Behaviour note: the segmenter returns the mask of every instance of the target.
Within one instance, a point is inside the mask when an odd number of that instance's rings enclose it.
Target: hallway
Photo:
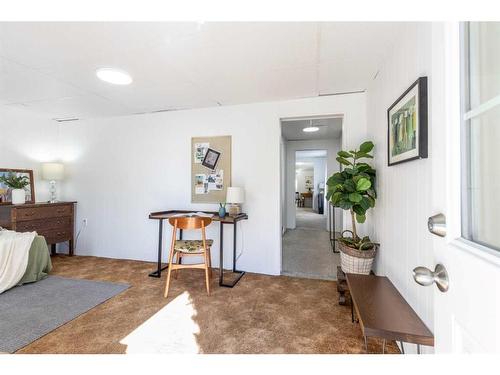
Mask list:
[[[327,225],[326,217],[318,214],[309,208],[297,208],[296,221],[296,229],[286,231],[283,237],[283,258],[282,275],[317,279],[336,280],[336,269],[340,262],[339,254],[333,253],[330,243],[329,237],[329,233],[326,229]]]

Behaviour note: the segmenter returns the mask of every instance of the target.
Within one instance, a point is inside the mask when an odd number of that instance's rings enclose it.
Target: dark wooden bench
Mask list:
[[[352,310],[356,312],[362,331],[367,353],[367,337],[378,337],[384,339],[383,350],[384,353],[386,340],[400,341],[401,347],[404,354],[403,342],[417,344],[417,350],[420,354],[420,345],[434,346],[434,337],[432,333],[397,290],[388,278],[372,275],[345,274],[352,302]]]

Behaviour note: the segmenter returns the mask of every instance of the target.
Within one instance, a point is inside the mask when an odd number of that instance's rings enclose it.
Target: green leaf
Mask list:
[[[327,185],[332,186],[339,185],[337,184],[342,184],[344,181],[345,180],[340,172],[338,172],[329,177],[327,181]]]
[[[366,214],[366,210],[362,208],[359,204],[357,204],[352,207],[352,208],[355,213],[359,215],[364,215]]]
[[[353,192],[354,192],[357,190],[357,186],[355,182],[353,180],[349,179],[347,179],[346,181],[345,179],[343,186],[344,186],[346,191],[350,193]]]
[[[355,192],[350,194],[349,195],[349,200],[354,203],[358,203],[362,201],[363,199],[363,198],[359,193]]]
[[[362,178],[358,180],[356,184],[356,189],[358,192],[362,192],[367,190],[371,187],[371,183],[368,179],[364,178]]]
[[[375,207],[375,199],[374,199],[370,196],[366,196],[365,198],[367,199],[371,208]]]
[[[345,168],[344,170],[348,175],[352,176],[357,174],[358,172],[357,168]]]
[[[369,141],[366,141],[360,145],[360,151],[364,153],[368,153],[373,150],[374,146],[373,142]]]
[[[366,217],[367,216],[363,215],[356,214],[356,219],[358,223],[364,223],[366,219]]]
[[[352,166],[352,163],[344,158],[340,157],[337,157],[336,160],[343,165],[347,165]]]
[[[353,204],[349,201],[343,199],[338,202],[338,207],[343,208],[341,209],[347,210],[351,209]]]
[[[371,207],[370,204],[369,199],[368,201],[367,197],[361,197],[363,198],[359,201],[359,205],[366,211],[367,210]]]
[[[373,160],[373,156],[367,153],[361,152],[357,152],[355,156],[356,156],[357,159],[364,158],[372,158]]]
[[[344,158],[351,158],[352,156],[349,152],[345,151],[342,150],[337,153],[338,156]]]
[[[335,205],[339,203],[341,198],[342,198],[343,193],[341,192],[335,192],[332,196],[332,203]]]

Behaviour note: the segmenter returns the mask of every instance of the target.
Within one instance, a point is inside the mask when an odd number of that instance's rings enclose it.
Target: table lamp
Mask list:
[[[50,198],[49,203],[57,203],[56,185],[56,181],[64,179],[64,165],[61,163],[42,163],[42,179],[50,181],[50,186],[49,190],[50,194]]]
[[[244,189],[240,187],[228,187],[226,199],[226,202],[230,204],[228,212],[230,216],[235,216],[239,215],[242,211],[241,210],[241,204],[244,203],[245,195]]]

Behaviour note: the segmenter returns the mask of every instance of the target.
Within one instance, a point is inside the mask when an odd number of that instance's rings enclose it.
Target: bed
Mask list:
[[[1,293],[17,285],[21,285],[38,281],[46,277],[52,268],[49,250],[45,238],[39,235],[35,232],[18,232],[6,230],[0,230],[0,293]]]
[[[47,277],[48,273],[52,270],[52,265],[49,251],[48,246],[44,237],[42,236],[36,236],[33,241],[30,248],[29,253],[28,265],[26,270],[22,278],[19,282],[18,285],[35,282]]]

